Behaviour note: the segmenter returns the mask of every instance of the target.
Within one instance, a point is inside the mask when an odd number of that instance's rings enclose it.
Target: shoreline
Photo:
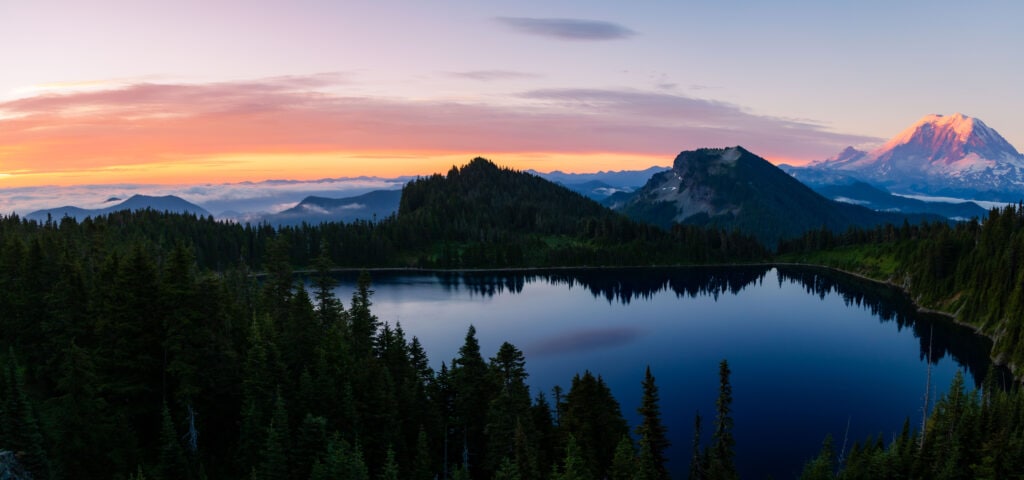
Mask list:
[[[784,262],[756,262],[748,263],[673,265],[593,266],[516,267],[500,268],[459,268],[455,269],[402,267],[374,267],[370,268],[340,267],[330,269],[330,273],[388,272],[403,273],[518,273],[556,271],[624,269],[716,268],[725,267],[773,267],[784,266],[804,268],[814,268],[827,270],[874,283],[898,289],[909,299],[918,312],[946,317],[956,324],[968,328],[976,334],[991,340],[994,349],[997,340],[996,336],[983,331],[979,326],[963,321],[957,314],[925,307],[919,304],[907,288],[890,280],[877,279],[860,273],[832,266],[806,263]],[[995,365],[1007,368],[1019,383],[1022,379],[1017,366],[993,355],[991,349],[988,353],[989,360]],[[291,272],[296,275],[309,275],[317,272],[313,269],[301,269]],[[266,277],[266,272],[249,274],[255,278]]]

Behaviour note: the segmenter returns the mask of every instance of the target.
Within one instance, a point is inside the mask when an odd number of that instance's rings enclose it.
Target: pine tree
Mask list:
[[[295,458],[293,478],[307,479],[311,474],[313,466],[317,461],[322,460],[326,453],[327,441],[327,423],[325,418],[307,413],[299,427],[296,439],[294,459]]]
[[[624,435],[616,448],[615,454],[613,458],[609,480],[634,480],[634,473],[636,469],[636,457],[632,441],[628,435]]]
[[[738,477],[733,461],[735,441],[732,434],[733,422],[731,415],[732,389],[729,381],[730,371],[726,360],[722,360],[720,364],[720,391],[716,403],[716,417],[707,473],[707,477],[711,480],[732,480]]]
[[[362,457],[362,452],[358,443],[353,447],[346,441],[336,434],[328,443],[326,456],[323,461],[315,462],[309,480],[333,480],[342,478],[348,480],[369,480],[369,473]]]
[[[289,438],[288,417],[283,399],[279,393],[275,402],[274,413],[267,428],[265,445],[262,451],[259,472],[260,480],[288,480],[290,476],[290,467],[288,457],[290,451]]]
[[[333,293],[338,284],[331,272],[332,265],[327,241],[321,241],[320,254],[314,262],[315,272],[312,278],[314,289],[314,297],[316,301],[317,313],[321,327],[326,330],[339,323],[343,320],[344,312],[343,305]]]
[[[378,476],[378,480],[399,480],[400,476],[398,466],[395,457],[395,451],[390,447],[387,449],[385,462]]]
[[[370,287],[371,283],[369,274],[363,270],[357,281],[357,288],[352,297],[349,310],[349,321],[350,345],[354,358],[358,360],[367,358],[373,354],[374,342],[380,322],[370,309],[372,302],[371,298],[374,292]]]
[[[618,403],[602,378],[587,371],[581,376],[577,374],[573,379],[571,387],[566,397],[565,408],[561,424],[562,431],[573,435],[589,473],[599,477],[607,474],[616,448],[623,436],[629,433],[628,425],[623,417]]]
[[[6,447],[18,452],[25,452],[21,460],[25,468],[37,478],[47,480],[50,476],[50,464],[44,446],[44,439],[37,417],[26,393],[23,373],[18,366],[12,348],[5,363],[6,405],[0,405],[0,416],[7,417],[6,439],[10,443]]]
[[[496,470],[501,459],[515,457],[517,431],[533,426],[529,421],[525,424],[521,421],[530,419],[530,409],[531,405],[528,388],[525,382],[526,374],[524,357],[521,351],[506,341],[500,348],[496,356],[491,358],[490,365],[492,380],[498,389],[498,395],[491,401],[487,417],[488,450],[486,465],[489,470]],[[524,439],[532,435],[532,428],[522,432]]]
[[[649,450],[651,459],[657,471],[656,479],[661,480],[669,478],[665,465],[666,459],[665,453],[670,444],[667,438],[667,428],[662,424],[660,412],[658,389],[655,383],[655,379],[648,365],[645,372],[645,377],[643,383],[643,395],[641,404],[638,408],[638,412],[641,416],[641,423],[636,428],[636,433],[640,438],[641,444],[646,446]]]
[[[552,480],[592,480],[595,478],[590,472],[586,465],[579,447],[574,436],[570,435],[567,441],[566,450],[563,467],[560,472],[556,471],[552,476]]]
[[[425,430],[421,427],[417,438],[416,449],[416,455],[414,461],[412,480],[432,480],[434,477],[431,451]]]
[[[834,478],[835,464],[835,454],[831,435],[827,435],[822,445],[821,451],[817,457],[805,466],[799,480],[830,480]]]
[[[531,409],[531,419],[536,438],[534,450],[536,457],[536,463],[538,475],[534,478],[539,478],[539,472],[550,472],[554,459],[553,453],[557,450],[556,446],[558,442],[557,435],[553,421],[551,409],[543,392],[538,392]]]
[[[161,413],[160,452],[156,475],[158,480],[178,480],[187,478],[188,465],[175,428],[172,419],[170,411],[165,401]]]
[[[454,396],[454,405],[455,421],[458,428],[453,439],[468,450],[469,473],[474,476],[479,476],[477,470],[483,466],[481,462],[487,449],[487,436],[485,431],[488,407],[491,401],[493,389],[487,366],[481,354],[475,328],[469,326],[463,346],[459,349],[459,356],[454,360],[451,373]]]
[[[705,468],[704,461],[704,455],[702,455],[701,440],[702,419],[699,411],[695,414],[694,427],[694,433],[692,443],[692,449],[688,476],[689,480],[703,480],[705,477],[704,472]]]
[[[515,464],[508,457],[504,457],[500,463],[499,467],[496,471],[493,480],[521,480],[521,477]]]
[[[517,419],[514,440],[514,460],[519,477],[523,480],[537,480],[541,478],[540,474],[541,470],[537,460],[538,454],[536,447],[531,443],[529,435],[526,432],[523,421]]]
[[[640,446],[640,453],[637,459],[636,466],[637,464],[635,480],[656,480],[662,477],[663,473],[656,462],[652,450],[647,442],[641,439]]]

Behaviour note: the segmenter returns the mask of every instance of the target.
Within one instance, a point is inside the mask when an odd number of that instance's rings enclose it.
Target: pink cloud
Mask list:
[[[179,158],[242,153],[301,153],[362,151],[487,154],[516,153],[609,153],[665,156],[668,162],[679,150],[708,146],[742,145],[765,157],[810,160],[827,157],[847,145],[878,141],[870,137],[834,133],[817,124],[750,114],[735,105],[665,93],[573,89],[532,91],[513,96],[515,106],[446,102],[414,101],[348,96],[327,92],[343,88],[340,73],[203,84],[170,84],[142,83],[109,90],[40,95],[0,103],[0,170],[54,171],[174,161]]]

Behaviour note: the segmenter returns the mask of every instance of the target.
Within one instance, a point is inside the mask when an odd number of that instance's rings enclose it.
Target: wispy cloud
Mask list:
[[[453,72],[449,72],[449,75],[456,77],[486,82],[515,79],[536,78],[540,75],[529,73],[504,70],[474,70],[476,71]]]
[[[636,35],[634,31],[621,25],[609,22],[583,19],[555,18],[503,17],[496,17],[496,21],[518,32],[563,40],[584,41],[598,41],[623,39]]]
[[[302,179],[317,176],[391,175],[428,173],[476,155],[499,156],[494,160],[514,163],[527,157],[581,155],[657,156],[669,159],[681,150],[709,146],[741,145],[769,159],[802,160],[825,158],[847,146],[871,143],[881,139],[832,132],[823,124],[755,114],[731,103],[693,98],[671,92],[595,89],[548,89],[509,94],[498,104],[392,99],[340,95],[338,76],[327,75],[206,84],[169,84],[143,83],[105,90],[40,95],[0,103],[0,187],[33,184],[13,180],[38,178],[37,185],[63,175],[63,184],[138,182],[142,173],[161,179],[158,183],[192,183],[274,178]],[[581,171],[581,165],[555,164],[546,168]],[[521,168],[546,166],[517,164]]]

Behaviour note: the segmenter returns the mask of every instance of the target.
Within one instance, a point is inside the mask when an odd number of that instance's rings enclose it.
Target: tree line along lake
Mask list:
[[[650,365],[660,390],[663,419],[670,432],[669,468],[675,478],[685,478],[691,450],[694,416],[698,411],[710,426],[718,388],[718,362],[727,358],[732,371],[737,465],[742,478],[793,478],[816,455],[825,436],[831,434],[838,450],[870,436],[896,437],[906,418],[920,428],[927,382],[929,402],[942,395],[958,370],[965,372],[968,384],[979,384],[989,367],[990,341],[942,316],[919,312],[900,290],[833,271],[815,268],[754,266],[738,267],[599,269],[473,272],[373,271],[373,312],[383,322],[401,325],[407,336],[420,338],[435,370],[456,356],[468,326],[475,326],[484,358],[494,355],[502,342],[509,341],[524,352],[531,390],[551,396],[556,385],[566,389],[574,375],[589,371],[607,381],[631,426],[637,424],[644,368]],[[347,299],[356,287],[357,273],[338,273],[337,298]],[[704,428],[705,443],[710,440],[710,428]]]

